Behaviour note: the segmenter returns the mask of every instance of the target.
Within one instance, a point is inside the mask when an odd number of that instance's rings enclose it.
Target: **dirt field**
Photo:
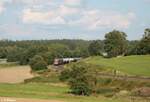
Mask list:
[[[32,99],[18,98],[12,98],[4,97],[0,97],[0,102],[64,102],[62,101],[52,100],[48,100],[36,99]]]
[[[29,66],[14,66],[16,67],[6,68],[0,68],[0,83],[19,83],[24,81],[26,79],[31,78],[34,76],[30,73],[30,69],[31,70]]]

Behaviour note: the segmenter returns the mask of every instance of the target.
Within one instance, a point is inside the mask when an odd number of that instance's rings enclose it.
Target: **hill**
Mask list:
[[[114,58],[102,58],[104,57],[96,56],[90,57],[84,60],[87,64],[88,63],[104,67],[104,68],[116,70],[120,71],[126,74],[134,75],[145,76],[150,76],[150,55],[137,55],[135,56],[129,56]]]

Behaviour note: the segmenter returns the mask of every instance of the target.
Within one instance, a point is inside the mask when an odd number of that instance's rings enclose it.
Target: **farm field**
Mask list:
[[[129,56],[125,57],[113,58],[108,59],[97,56],[98,57],[91,57],[84,60],[87,64],[88,63],[101,66],[102,67],[110,69],[114,69],[122,72],[126,74],[136,75],[143,76],[150,76],[150,55],[142,55],[140,56]]]
[[[4,65],[0,65],[0,82],[3,83],[20,83],[24,81],[26,79],[34,77],[30,72],[31,70],[29,66],[13,66],[15,65],[12,66],[8,65],[10,66]]]

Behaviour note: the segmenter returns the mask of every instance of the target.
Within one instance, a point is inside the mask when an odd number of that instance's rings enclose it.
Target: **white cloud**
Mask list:
[[[88,9],[84,8],[84,9],[77,6],[77,7],[74,5],[80,5],[82,0],[64,0],[62,3],[62,4],[57,5],[57,8],[48,10],[46,11],[41,10],[38,8],[39,9],[33,8],[28,8],[23,11],[23,22],[26,23],[34,23],[45,24],[54,25],[63,24],[67,26],[83,26],[91,30],[93,30],[101,28],[124,28],[122,29],[128,28],[131,24],[135,17],[135,14],[131,12],[125,14],[115,11],[108,11],[97,9]],[[40,0],[27,0],[26,2],[34,3],[32,2],[43,2]],[[70,16],[76,17],[74,16],[80,16],[76,19],[72,19]],[[54,0],[50,0],[52,4],[52,2]]]
[[[64,4],[70,6],[77,6],[81,5],[81,0],[64,0]]]
[[[18,3],[31,4],[43,3],[43,0],[12,0],[13,3]]]
[[[5,10],[3,2],[0,2],[0,14]]]
[[[23,22],[26,23],[34,23],[49,24],[64,24],[65,22],[63,18],[59,16],[53,11],[46,12],[38,11],[32,11],[32,9],[25,9],[23,12]]]
[[[69,16],[73,16],[78,14],[80,13],[80,9],[77,7],[70,7],[66,5],[70,4],[70,1],[64,0],[65,1],[61,3],[63,4],[57,5],[57,7],[55,7],[49,10],[45,10],[45,11],[42,9],[42,5],[40,5],[41,7],[36,7],[39,6],[39,5],[33,5],[32,7],[28,7],[23,10],[23,13],[22,18],[24,23],[34,23],[47,24],[51,25],[60,24],[66,24],[67,22],[65,21],[65,17]],[[74,1],[73,1],[74,3],[76,2]],[[39,1],[41,0],[36,0]],[[78,1],[80,0],[76,0]],[[30,3],[32,3],[31,1]]]
[[[59,12],[60,15],[65,16],[70,15],[77,14],[81,11],[79,10],[81,9],[68,7],[64,5],[59,6],[61,7],[55,12]]]
[[[83,16],[82,15],[81,19],[74,21],[72,21],[68,24],[73,25],[79,26],[82,25],[80,26],[85,25],[83,26],[87,27],[92,30],[102,28],[128,28],[132,22],[132,21],[135,17],[135,14],[134,13],[122,14],[118,12],[112,11],[108,11],[92,10],[87,10],[89,11],[84,11]]]
[[[56,0],[54,3],[54,0],[13,0],[10,2],[15,3],[20,3],[30,6],[39,5],[43,5],[47,4],[51,5],[56,3]]]

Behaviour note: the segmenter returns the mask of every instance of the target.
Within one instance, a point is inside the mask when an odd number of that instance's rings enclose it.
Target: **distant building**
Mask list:
[[[55,58],[54,61],[53,65],[54,64],[56,66],[66,64],[71,62],[75,62],[81,59],[82,58]]]

